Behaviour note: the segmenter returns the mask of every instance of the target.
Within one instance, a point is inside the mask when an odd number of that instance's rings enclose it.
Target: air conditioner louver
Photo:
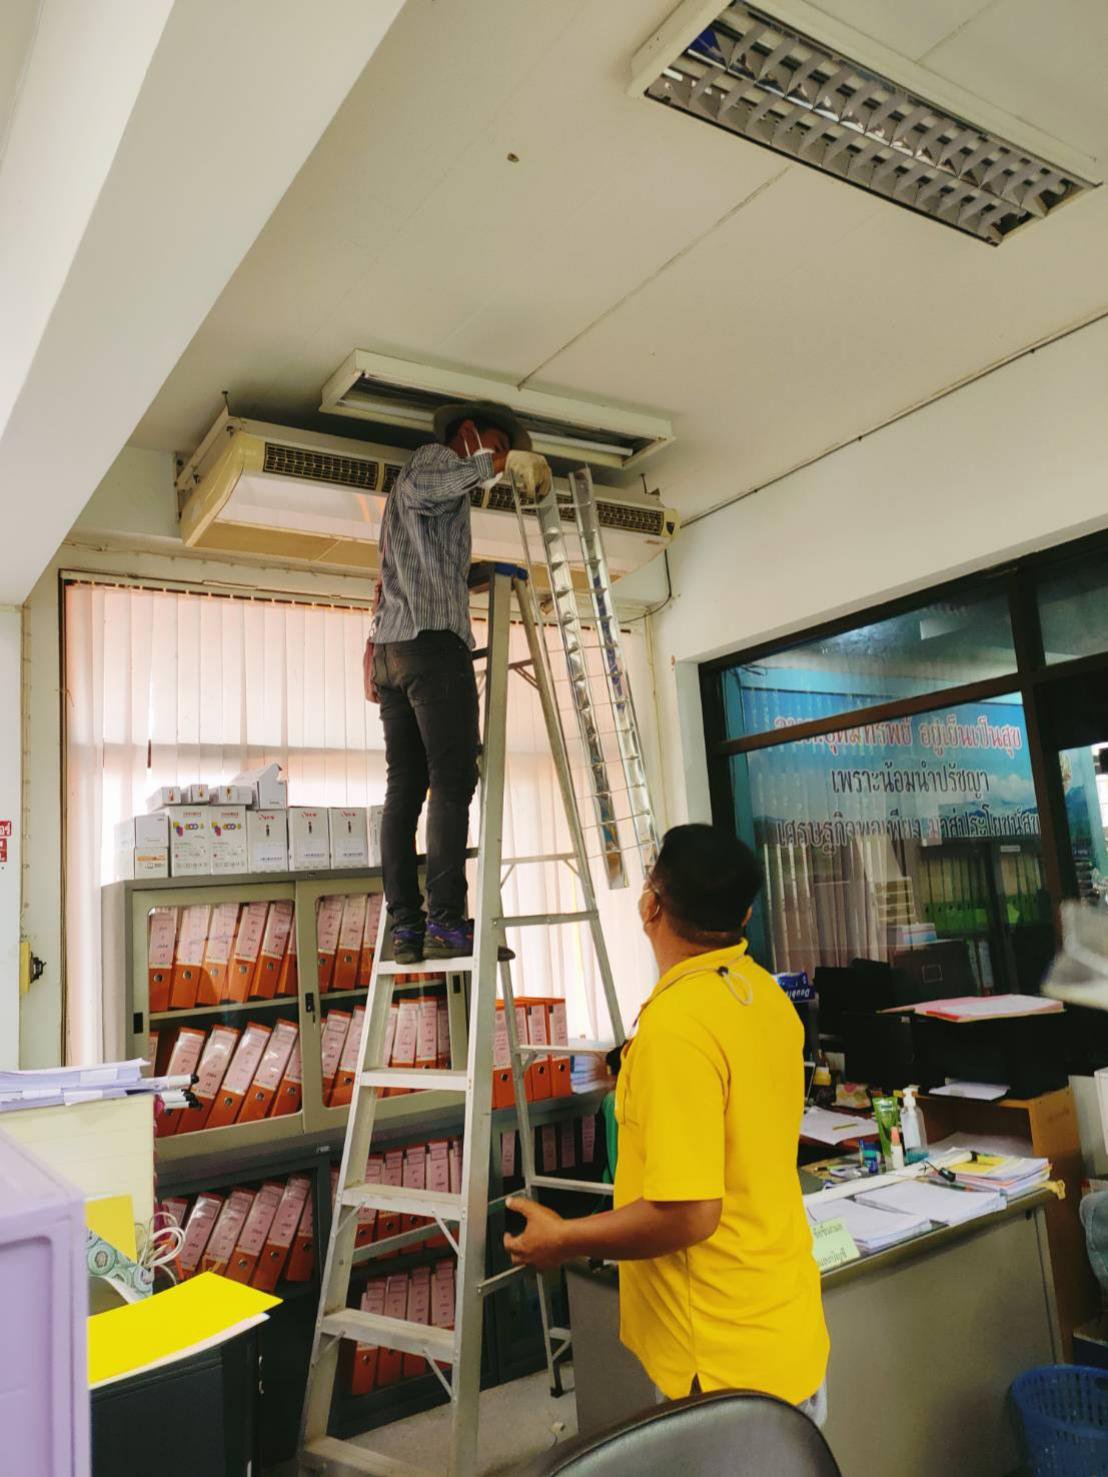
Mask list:
[[[263,470],[267,473],[313,481],[331,483],[366,491],[389,491],[399,472],[401,465],[385,463],[376,460],[337,455],[266,441]]]

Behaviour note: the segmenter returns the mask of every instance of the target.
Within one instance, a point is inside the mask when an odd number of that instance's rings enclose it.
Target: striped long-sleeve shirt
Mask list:
[[[413,640],[421,631],[451,630],[472,647],[467,580],[471,560],[470,491],[494,477],[492,452],[482,451],[469,458],[461,458],[444,445],[430,444],[420,447],[407,462],[386,502],[382,534],[381,596],[372,637],[377,644]]]

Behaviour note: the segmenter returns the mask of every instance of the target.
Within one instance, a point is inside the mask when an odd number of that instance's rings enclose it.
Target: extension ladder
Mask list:
[[[488,1200],[492,1104],[493,1048],[498,977],[503,998],[526,1196],[544,1190],[611,1194],[611,1186],[537,1174],[524,1079],[525,1061],[540,1055],[606,1054],[611,1044],[529,1045],[518,1040],[510,964],[499,957],[507,929],[586,923],[591,933],[614,1041],[621,1045],[624,1033],[601,924],[541,611],[530,570],[530,541],[517,488],[516,505],[529,568],[495,565],[489,578],[486,649],[485,694],[473,956],[416,966],[394,964],[385,957],[388,928],[379,930],[316,1323],[301,1434],[301,1468],[309,1471],[350,1470],[401,1477],[421,1470],[327,1433],[342,1338],[424,1357],[452,1403],[450,1453],[437,1471],[468,1477],[476,1472],[483,1299],[517,1278],[535,1275],[551,1386],[560,1389],[558,1364],[570,1347],[570,1330],[553,1327],[543,1276],[521,1267],[486,1276],[487,1214],[504,1202]],[[427,1227],[354,1250],[358,1212],[363,1207],[433,1219],[457,1256],[454,1329],[434,1328],[347,1307],[352,1268],[397,1249],[400,1240],[425,1238]],[[458,1195],[364,1183],[378,1093],[393,1088],[456,1092],[465,1103],[461,1191]],[[538,691],[570,837],[571,851],[549,856],[502,859],[508,684],[514,670]],[[563,587],[570,566],[553,492],[534,509],[543,540],[555,617],[561,636],[609,884],[627,882],[619,849],[618,793],[609,783],[597,708],[589,685],[583,631]],[[382,1061],[395,975],[466,975],[470,978],[468,1050],[465,1070],[394,1069]],[[589,561],[587,505],[580,510],[574,488],[574,506],[629,797],[631,825],[646,865],[654,832],[643,774],[640,792],[630,793],[642,752],[626,683],[598,529]],[[572,868],[585,907],[564,913],[505,916],[501,896],[505,868],[556,861]],[[510,662],[509,637],[513,601],[526,636],[528,658]],[[558,529],[549,534],[552,504]]]

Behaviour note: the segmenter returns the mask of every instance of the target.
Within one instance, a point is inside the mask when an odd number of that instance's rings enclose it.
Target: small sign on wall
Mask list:
[[[12,820],[0,820],[0,867],[6,866],[9,859],[8,851],[9,841],[12,836]]]

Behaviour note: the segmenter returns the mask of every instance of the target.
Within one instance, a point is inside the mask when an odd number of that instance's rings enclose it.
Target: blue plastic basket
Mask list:
[[[1091,1367],[1056,1365],[1029,1370],[1014,1381],[1010,1390],[1022,1427],[1026,1457],[1033,1477],[1108,1477],[1108,1372]]]

